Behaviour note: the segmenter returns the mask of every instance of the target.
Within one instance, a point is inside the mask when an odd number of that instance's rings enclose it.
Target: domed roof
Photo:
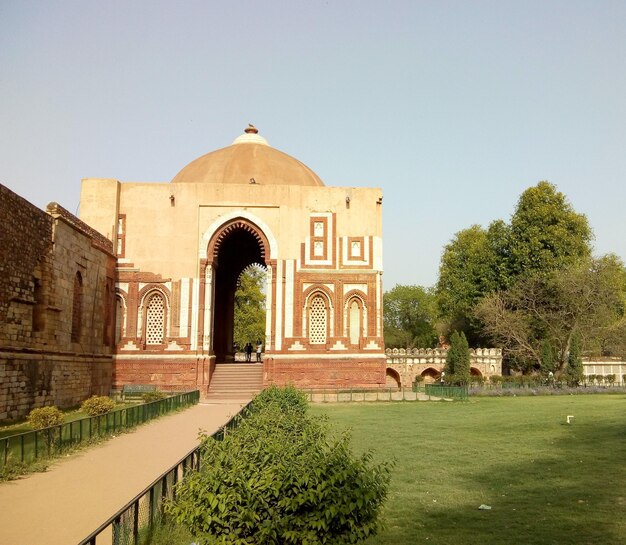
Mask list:
[[[258,130],[250,124],[244,134],[240,136],[229,146],[206,154],[196,159],[183,168],[171,181],[175,183],[248,184],[252,183],[276,185],[324,186],[322,180],[308,167],[296,159],[271,147],[265,139],[258,134]]]

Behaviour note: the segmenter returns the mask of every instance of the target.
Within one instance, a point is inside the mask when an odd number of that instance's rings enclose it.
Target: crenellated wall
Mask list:
[[[385,351],[387,358],[387,380],[390,385],[394,383],[401,387],[410,388],[417,376],[422,376],[426,383],[435,381],[440,375],[445,365],[448,349],[443,348],[429,349],[389,349]],[[502,350],[498,348],[477,348],[470,350],[470,363],[472,375],[486,377],[502,374]]]

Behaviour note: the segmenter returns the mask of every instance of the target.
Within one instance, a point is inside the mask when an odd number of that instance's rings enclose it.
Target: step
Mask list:
[[[263,382],[263,368],[262,364],[254,363],[230,363],[226,364],[217,364],[213,373],[210,385],[203,399],[209,402],[238,400],[242,401],[249,400],[262,390]]]

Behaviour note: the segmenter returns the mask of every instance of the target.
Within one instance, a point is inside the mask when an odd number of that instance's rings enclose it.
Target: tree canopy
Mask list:
[[[476,321],[473,312],[474,307],[479,299],[496,288],[494,274],[495,266],[494,254],[490,249],[490,242],[488,232],[477,224],[459,232],[451,242],[444,248],[439,271],[439,279],[436,287],[437,301],[439,313],[445,323],[447,331],[464,331],[472,344],[481,344],[481,324]]]
[[[555,270],[560,270],[587,259],[591,256],[591,241],[593,237],[591,229],[585,216],[574,211],[563,193],[557,191],[556,187],[545,180],[526,190],[521,196],[511,220],[508,242],[509,276],[513,277],[528,276],[535,274],[547,274]]]
[[[435,328],[436,306],[436,300],[432,291],[416,285],[397,285],[392,289],[384,294],[384,330],[386,346],[392,348],[427,348],[437,346],[437,333]]]
[[[583,263],[590,258],[592,233],[585,216],[574,211],[564,195],[552,184],[542,181],[522,193],[509,224],[501,220],[494,221],[487,229],[475,225],[456,234],[453,240],[445,247],[442,257],[436,289],[439,315],[447,331],[463,330],[472,345],[482,344],[492,332],[484,327],[483,319],[484,313],[475,312],[479,302],[486,296],[512,288],[529,278],[537,276],[549,276],[554,272]]]
[[[574,337],[578,335],[586,346],[599,351],[613,338],[614,331],[623,324],[625,312],[625,287],[623,281],[624,267],[616,256],[606,256],[598,259],[589,259],[569,268],[523,278],[506,290],[498,291],[484,297],[476,307],[476,315],[483,322],[485,332],[504,347],[512,358],[513,366],[523,370],[540,369],[544,371],[562,371],[567,363]]]
[[[237,289],[235,293],[234,326],[233,340],[242,348],[249,342],[254,343],[259,340],[264,343],[265,337],[265,277],[265,271],[257,266],[251,266],[244,270],[240,275]]]

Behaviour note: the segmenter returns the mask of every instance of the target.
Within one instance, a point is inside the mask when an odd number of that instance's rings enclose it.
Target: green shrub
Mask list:
[[[489,379],[490,383],[494,385],[501,385],[503,381],[503,377],[499,375],[492,375]]]
[[[168,396],[167,393],[157,390],[153,391],[147,392],[142,395],[142,401],[146,403],[148,403],[166,398]]]
[[[578,386],[583,380],[584,371],[581,354],[581,339],[579,334],[575,334],[572,338],[569,351],[565,373],[565,379],[569,386]]]
[[[549,340],[543,339],[541,346],[541,369],[544,373],[553,372],[555,369],[555,359],[554,348],[551,344]]]
[[[115,406],[115,402],[107,396],[94,396],[84,401],[81,405],[81,411],[90,416],[97,416],[105,414],[111,411]]]
[[[256,412],[262,411],[269,407],[276,407],[279,409],[288,411],[293,410],[303,415],[307,412],[308,404],[306,394],[291,385],[282,388],[272,385],[264,390],[255,397],[253,407]]]
[[[467,340],[465,334],[454,331],[451,336],[450,341],[450,347],[446,355],[446,361],[444,369],[446,374],[445,381],[452,384],[450,377],[454,375],[456,384],[460,384],[465,385],[469,383],[470,377],[470,354]]]
[[[199,544],[218,543],[225,545],[244,544],[248,545],[309,544],[351,544],[375,534],[378,529],[378,516],[389,486],[390,464],[373,465],[370,453],[356,459],[349,450],[349,435],[331,437],[326,419],[309,417],[303,394],[294,388],[271,388],[256,397],[253,411],[233,430],[228,430],[222,441],[204,436],[201,470],[191,474],[176,487],[176,501],[166,504],[166,512],[176,523],[185,525]]]
[[[30,425],[36,430],[44,429],[45,428],[62,424],[64,420],[63,414],[56,406],[49,406],[34,409],[30,412],[27,418]]]
[[[194,543],[194,538],[185,527],[173,524],[170,520],[165,519],[151,528],[147,533],[143,541],[140,534],[140,543],[152,545],[188,545]],[[128,537],[128,542],[132,542],[132,535]]]

